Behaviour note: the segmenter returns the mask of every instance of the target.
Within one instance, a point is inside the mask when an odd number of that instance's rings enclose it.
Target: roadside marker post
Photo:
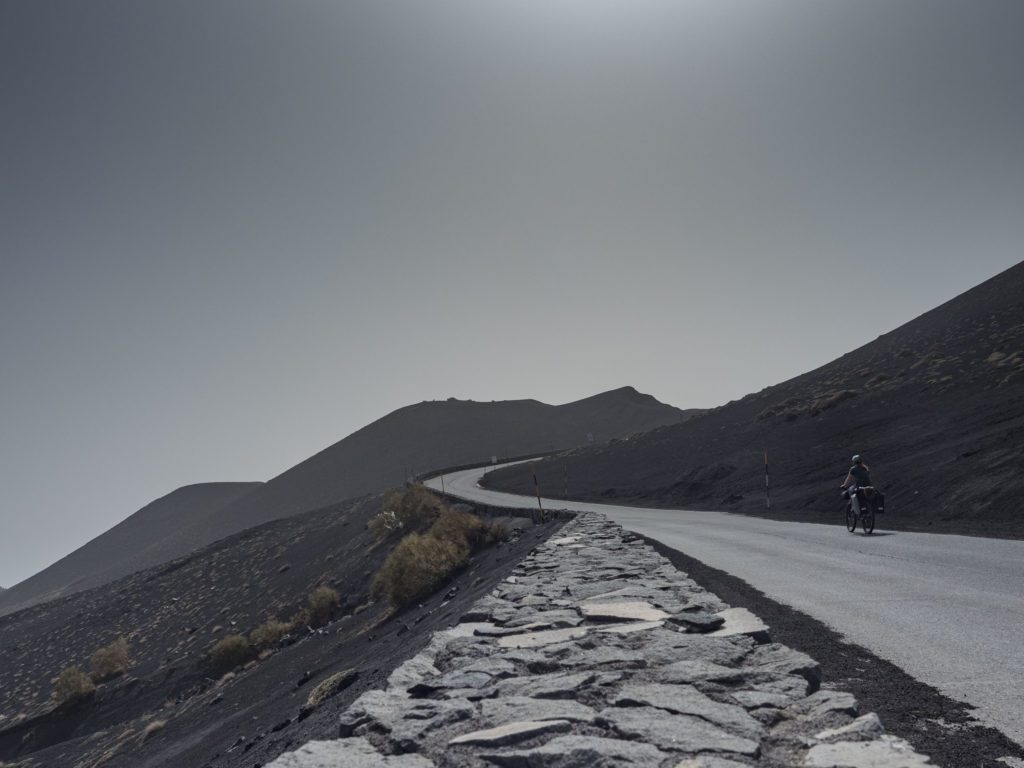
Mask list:
[[[769,473],[768,452],[766,448],[764,451],[765,479],[766,505],[767,510],[771,509],[769,478]]]
[[[539,512],[540,523],[545,522],[544,516],[545,517],[540,495],[539,486],[535,469],[531,464],[532,472]]]

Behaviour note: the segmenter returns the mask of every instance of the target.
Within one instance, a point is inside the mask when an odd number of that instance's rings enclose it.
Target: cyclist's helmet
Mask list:
[[[862,460],[860,455],[859,454],[855,454],[852,458],[852,460],[853,464],[857,465],[862,463]]]

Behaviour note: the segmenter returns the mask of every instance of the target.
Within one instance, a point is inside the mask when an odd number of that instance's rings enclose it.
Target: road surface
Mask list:
[[[773,599],[810,615],[948,696],[976,706],[978,718],[1024,746],[1024,541],[885,531],[883,517],[875,535],[849,534],[838,520],[836,525],[781,522],[716,512],[683,511],[544,499],[545,508],[601,512],[625,527],[750,583]],[[513,508],[536,506],[537,499],[482,489],[477,484],[485,469],[472,469],[443,476],[447,493],[476,502]],[[426,483],[440,490],[440,477]]]

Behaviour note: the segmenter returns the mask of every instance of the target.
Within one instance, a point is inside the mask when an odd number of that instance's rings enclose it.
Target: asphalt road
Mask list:
[[[819,619],[852,641],[891,661],[913,677],[977,708],[977,718],[1024,746],[1024,541],[887,531],[881,518],[874,535],[849,534],[839,518],[834,526],[781,522],[724,513],[655,509],[544,499],[545,508],[600,512],[626,527],[748,582],[773,599]],[[536,499],[482,489],[476,484],[485,470],[475,469],[444,475],[445,492],[480,503],[516,508],[536,506]],[[426,483],[440,490],[440,477]]]

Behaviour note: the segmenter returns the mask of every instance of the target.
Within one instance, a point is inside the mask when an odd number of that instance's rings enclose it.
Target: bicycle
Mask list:
[[[855,532],[859,521],[865,534],[870,534],[874,531],[876,514],[874,494],[865,493],[865,488],[858,488],[853,491],[857,496],[860,510],[859,514],[854,511],[854,506],[850,497],[850,491],[844,492],[843,496],[847,499],[846,518],[846,529],[851,533]]]

